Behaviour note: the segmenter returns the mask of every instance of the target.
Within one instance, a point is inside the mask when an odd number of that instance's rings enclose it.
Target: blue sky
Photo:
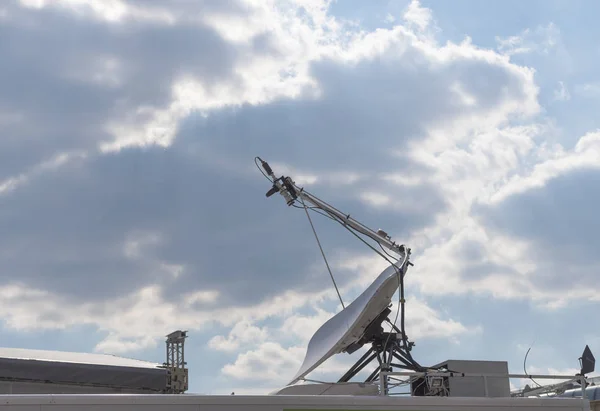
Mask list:
[[[417,343],[413,354],[423,365],[464,358],[507,360],[512,371],[520,373],[525,352],[533,344],[528,360],[529,372],[575,373],[583,346],[600,351],[600,337],[590,321],[599,301],[597,284],[600,174],[599,83],[596,72],[600,49],[596,43],[598,5],[591,1],[347,1],[301,0],[269,1],[11,0],[0,4],[0,247],[1,346],[101,352],[164,362],[164,336],[177,328],[189,330],[187,355],[192,393],[263,393],[286,384],[297,371],[312,332],[341,308],[304,214],[264,195],[269,186],[252,163],[255,155],[266,158],[278,173],[288,173],[314,193],[412,248],[414,265],[407,279],[407,334]],[[386,265],[337,226],[317,217],[315,221],[346,303],[356,297]],[[335,379],[355,357],[334,357],[312,378]]]

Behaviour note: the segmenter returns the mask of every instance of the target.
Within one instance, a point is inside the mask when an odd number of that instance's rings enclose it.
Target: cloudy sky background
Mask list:
[[[278,174],[288,173],[310,190],[373,228],[382,228],[413,249],[414,266],[407,278],[407,333],[417,344],[413,353],[423,365],[451,358],[509,360],[511,371],[520,372],[525,351],[533,344],[527,371],[575,373],[585,343],[600,353],[600,338],[592,316],[598,305],[600,162],[598,48],[596,20],[600,5],[591,1],[456,1],[194,0],[4,0],[0,6],[0,300],[1,346],[103,352],[160,362],[164,361],[164,335],[178,328],[190,330],[186,348],[192,393],[263,393],[289,382],[301,363],[308,339],[340,306],[303,212],[286,207],[281,198],[264,199],[269,186],[252,163],[255,155],[268,160]],[[316,215],[315,220],[345,301],[350,303],[385,267],[385,263],[336,225]],[[312,377],[336,379],[354,357],[338,356]]]

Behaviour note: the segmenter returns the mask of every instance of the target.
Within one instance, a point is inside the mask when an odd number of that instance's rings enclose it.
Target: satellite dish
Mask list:
[[[580,374],[585,375],[594,372],[595,368],[595,358],[587,344],[580,359],[581,366],[581,370]]]
[[[399,286],[399,275],[394,266],[390,266],[380,274],[368,288],[349,305],[326,322],[317,330],[309,342],[304,360],[299,370],[288,386],[297,382],[333,355],[346,351],[351,345],[359,342],[369,324],[381,314],[391,303],[391,299]],[[356,349],[354,345],[352,352]]]

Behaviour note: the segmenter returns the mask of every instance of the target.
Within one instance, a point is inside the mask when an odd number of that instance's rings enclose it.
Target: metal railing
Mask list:
[[[555,389],[570,383],[577,382],[581,384],[582,398],[584,401],[586,398],[586,377],[583,375],[548,375],[524,374],[479,373],[445,372],[434,371],[428,372],[399,371],[389,372],[391,371],[382,371],[379,376],[380,384],[380,395],[388,395],[388,377],[393,376],[399,376],[417,378],[439,377],[454,378],[482,378],[484,385],[484,393],[486,398],[489,392],[488,383],[489,378],[525,379],[554,380],[565,380],[561,383],[552,385],[531,390],[523,393],[525,395],[532,396],[532,393],[541,389]]]

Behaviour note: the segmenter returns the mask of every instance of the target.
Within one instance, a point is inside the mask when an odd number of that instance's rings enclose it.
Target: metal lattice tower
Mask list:
[[[177,330],[167,335],[166,344],[166,363],[164,363],[164,367],[170,371],[167,383],[167,392],[178,394],[187,391],[188,387],[188,371],[184,357],[184,343],[187,336],[187,331]]]

